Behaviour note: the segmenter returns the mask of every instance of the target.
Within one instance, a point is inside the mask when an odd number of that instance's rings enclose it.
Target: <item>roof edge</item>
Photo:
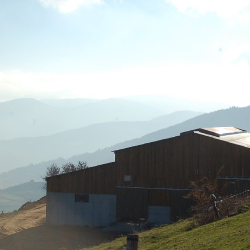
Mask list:
[[[201,132],[201,133],[217,137],[219,138],[224,136],[243,134],[248,132],[245,130],[234,127],[235,128],[239,130],[241,131],[239,131],[226,133],[220,134],[217,133],[209,130],[207,129],[202,128],[198,128],[193,130],[187,131],[180,133],[180,136],[193,133],[196,132]],[[223,128],[228,128],[226,127],[220,127]]]

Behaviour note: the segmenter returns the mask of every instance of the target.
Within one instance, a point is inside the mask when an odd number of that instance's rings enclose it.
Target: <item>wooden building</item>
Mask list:
[[[231,178],[242,180],[248,185],[250,178],[250,134],[243,130],[232,127],[212,128],[198,129],[182,133],[178,136],[153,142],[114,151],[115,155],[115,162],[94,167],[76,172],[56,176],[47,179],[47,219],[49,223],[54,225],[61,224],[97,226],[105,226],[118,219],[134,219],[145,218],[149,222],[157,224],[168,223],[185,214],[189,203],[182,197],[190,191],[190,182],[199,180],[207,176],[215,177],[219,169],[224,166],[220,178],[223,182]]]

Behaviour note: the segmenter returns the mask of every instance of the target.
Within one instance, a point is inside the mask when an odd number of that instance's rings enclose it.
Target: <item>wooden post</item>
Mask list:
[[[216,205],[216,201],[213,202],[214,210],[218,220],[220,220],[220,217],[218,209]]]
[[[212,199],[213,203],[214,210],[218,220],[220,220],[220,217],[218,209],[216,205],[216,196],[213,194],[211,194],[210,197]]]
[[[127,241],[126,250],[137,250],[138,248],[138,240],[139,236],[137,235],[132,234],[128,234],[127,237]]]

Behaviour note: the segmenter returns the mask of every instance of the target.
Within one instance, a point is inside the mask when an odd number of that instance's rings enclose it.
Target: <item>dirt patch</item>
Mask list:
[[[100,243],[108,241],[110,239],[108,235],[105,237],[104,233],[100,229],[90,230],[85,231],[79,227],[71,227],[67,226],[59,227],[53,227],[42,225],[36,227],[21,231],[17,233],[4,237],[0,241],[0,249],[9,250],[45,250],[57,250],[61,249],[68,250],[75,250],[100,244]]]
[[[43,197],[37,201],[33,202],[27,202],[18,209],[18,211],[28,210],[33,208],[39,205],[46,204],[46,196]]]

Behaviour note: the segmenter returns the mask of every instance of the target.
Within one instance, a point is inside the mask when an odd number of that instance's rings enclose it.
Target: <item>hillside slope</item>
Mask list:
[[[165,225],[139,234],[139,240],[138,249],[143,250],[160,249],[158,250],[167,249],[188,249],[192,250],[199,249],[218,249],[223,250],[233,249],[235,250],[250,249],[250,232],[249,227],[250,215],[250,211],[239,215],[199,227],[190,231],[188,231],[191,220],[183,220],[171,225]],[[101,244],[101,245],[89,249],[96,250],[121,250],[126,249],[126,239],[125,237],[119,238],[110,243]]]
[[[12,235],[21,231],[39,226],[45,223],[46,217],[46,202],[42,202],[33,206],[31,209],[27,210],[22,210],[11,213],[5,213],[0,215],[0,240],[7,236]],[[0,249],[5,245],[0,243]],[[11,242],[10,245],[11,247]]]

